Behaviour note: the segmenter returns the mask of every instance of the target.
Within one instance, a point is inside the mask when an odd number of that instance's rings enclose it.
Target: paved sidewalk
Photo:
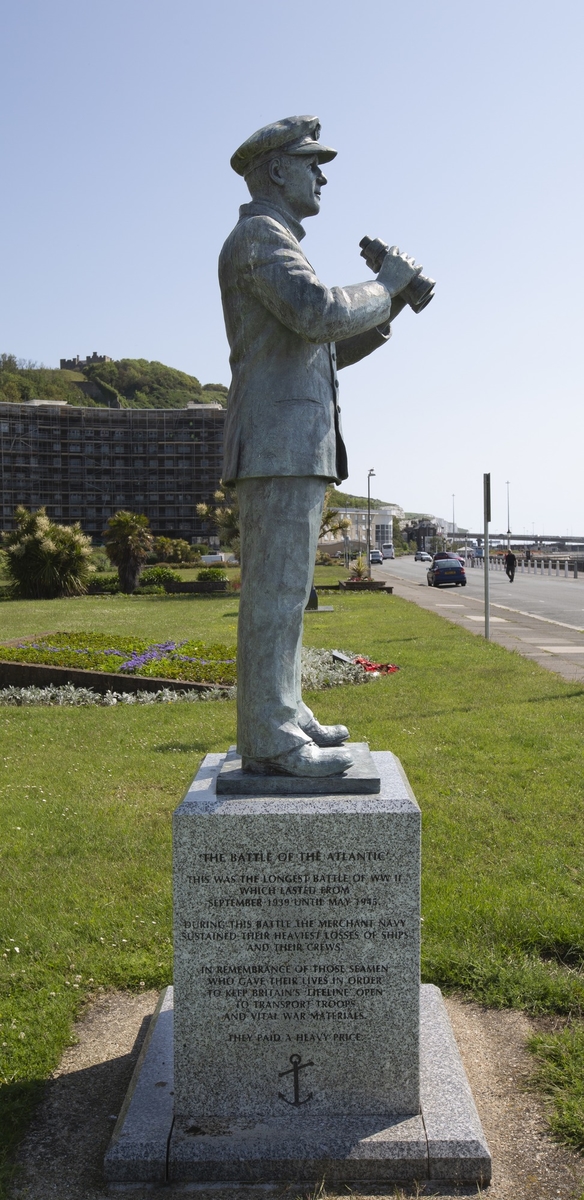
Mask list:
[[[584,682],[584,633],[568,624],[527,613],[511,606],[492,602],[490,606],[490,638],[507,649],[516,651],[547,669],[560,675],[569,682]],[[392,585],[395,594],[443,617],[479,636],[484,636],[484,605],[482,600],[470,595],[462,588],[428,588],[425,578],[414,580],[400,574],[398,562],[391,565],[391,575],[381,567],[372,569],[372,576]]]

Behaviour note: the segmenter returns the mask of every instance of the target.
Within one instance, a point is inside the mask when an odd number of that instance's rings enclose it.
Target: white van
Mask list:
[[[392,542],[382,543],[382,553],[383,559],[394,559],[395,557],[394,546]]]

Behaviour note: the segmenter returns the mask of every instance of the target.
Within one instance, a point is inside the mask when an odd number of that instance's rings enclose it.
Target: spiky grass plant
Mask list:
[[[8,575],[15,595],[24,599],[51,599],[85,594],[91,574],[95,569],[92,559],[91,541],[82,531],[80,525],[62,526],[51,521],[42,507],[34,513],[19,505],[15,512],[16,529],[2,535]]]

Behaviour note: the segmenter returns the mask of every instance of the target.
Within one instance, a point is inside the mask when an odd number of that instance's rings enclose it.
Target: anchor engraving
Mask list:
[[[279,1098],[289,1105],[297,1107],[306,1103],[314,1097],[311,1091],[304,1100],[300,1100],[299,1071],[315,1064],[312,1060],[302,1064],[301,1054],[292,1054],[289,1060],[292,1064],[291,1068],[279,1073],[279,1078],[289,1074],[293,1074],[293,1078],[294,1100],[288,1100],[280,1091],[278,1094]]]

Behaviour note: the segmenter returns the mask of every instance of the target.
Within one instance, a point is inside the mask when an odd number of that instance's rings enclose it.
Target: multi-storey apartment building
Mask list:
[[[194,404],[176,410],[84,408],[57,402],[32,401],[24,404],[0,403],[0,528],[13,529],[15,507],[20,504],[32,509],[45,506],[50,517],[60,523],[80,523],[85,532],[98,540],[108,518],[121,508],[148,515],[154,533],[188,539],[205,536],[208,531],[195,512],[197,503],[210,503],[221,479],[225,411],[218,403]]]

